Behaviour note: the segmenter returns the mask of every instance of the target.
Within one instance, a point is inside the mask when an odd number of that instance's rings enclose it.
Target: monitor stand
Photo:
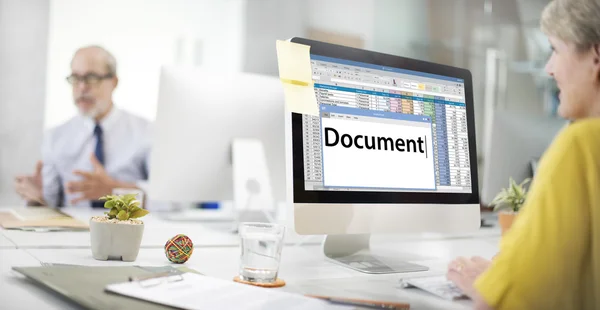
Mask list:
[[[231,144],[231,157],[233,188],[233,202],[231,207],[222,208],[218,210],[206,210],[196,209],[179,212],[168,212],[164,215],[167,219],[177,221],[222,221],[229,222],[231,232],[237,233],[239,222],[273,222],[276,217],[276,205],[272,190],[268,167],[263,144],[259,139],[243,139],[239,138],[233,140]]]
[[[262,141],[255,139],[245,139],[239,138],[232,141],[232,150],[233,204],[234,221],[232,230],[237,231],[237,226],[242,222],[272,222],[274,217],[275,207],[275,201],[272,194],[272,190],[267,162]]]
[[[323,250],[326,257],[333,262],[358,271],[371,274],[382,274],[427,271],[429,267],[401,261],[400,258],[386,257],[378,256],[371,254],[370,247],[370,234],[360,234],[358,235],[327,235],[323,243]]]

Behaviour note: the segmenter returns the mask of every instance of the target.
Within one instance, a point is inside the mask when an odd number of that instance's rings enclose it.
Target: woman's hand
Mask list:
[[[474,299],[477,294],[473,286],[476,279],[481,274],[491,265],[491,261],[488,260],[481,257],[473,257],[469,259],[464,257],[460,257],[449,263],[448,269],[447,278],[463,291],[463,293],[472,299]]]

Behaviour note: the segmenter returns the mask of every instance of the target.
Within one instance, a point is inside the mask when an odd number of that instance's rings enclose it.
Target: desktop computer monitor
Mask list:
[[[235,210],[275,210],[274,202],[285,200],[284,98],[281,84],[278,78],[253,74],[218,72],[213,72],[191,67],[163,67],[161,72],[158,103],[150,162],[149,198],[154,201],[195,203],[208,201],[233,202],[233,208],[227,210],[204,212],[200,210],[170,214],[169,219],[190,220],[207,219],[230,220],[235,218]]]
[[[535,170],[539,160],[558,132],[567,125],[568,121],[561,118],[550,117],[545,115],[535,115],[499,110],[495,110],[491,126],[491,135],[488,139],[488,146],[484,152],[484,160],[482,190],[481,200],[483,204],[489,204],[500,191],[507,186],[511,176],[518,184],[527,178],[534,178]]]
[[[369,252],[369,235],[380,233],[418,233],[422,232],[463,233],[477,231],[480,226],[480,217],[473,98],[471,74],[468,70],[401,57],[293,37],[290,42],[309,45],[315,95],[321,114],[317,116],[305,115],[286,111],[286,148],[288,191],[288,202],[293,204],[295,230],[300,234],[327,234],[323,246],[326,257],[347,267],[370,273],[384,273],[427,270],[424,267],[378,256]]]

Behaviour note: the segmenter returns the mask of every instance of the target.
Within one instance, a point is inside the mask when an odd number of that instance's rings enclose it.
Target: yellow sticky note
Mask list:
[[[319,116],[318,105],[315,98],[312,78],[310,58],[310,46],[284,41],[276,41],[279,73],[284,89],[286,107],[291,112]]]

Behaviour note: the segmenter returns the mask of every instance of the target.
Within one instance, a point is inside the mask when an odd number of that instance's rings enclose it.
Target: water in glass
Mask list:
[[[274,230],[271,228],[264,227],[255,229],[240,229],[241,241],[241,253],[240,276],[244,281],[263,283],[273,283],[277,278],[283,242],[282,243],[283,231],[279,231],[280,227]]]

